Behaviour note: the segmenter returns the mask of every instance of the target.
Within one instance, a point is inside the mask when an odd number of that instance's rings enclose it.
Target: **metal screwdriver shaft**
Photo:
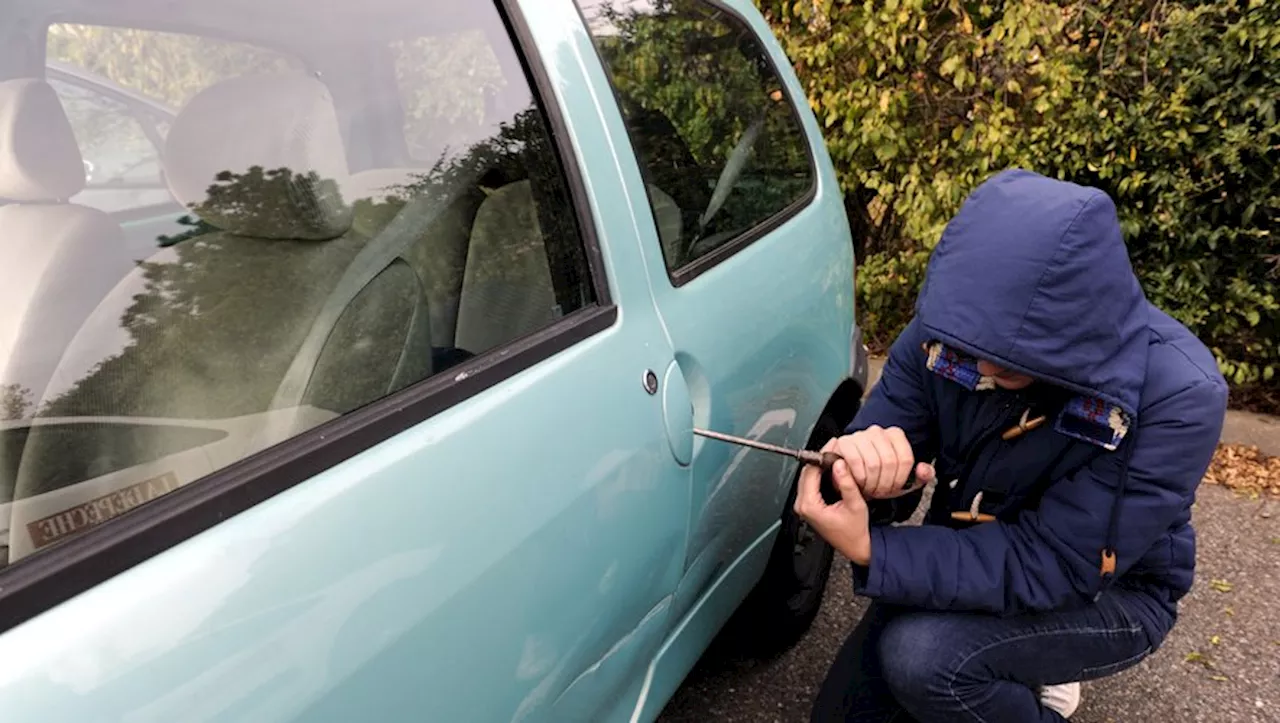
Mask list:
[[[694,428],[694,434],[700,436],[755,449],[791,457],[804,463],[817,466],[828,471],[840,457],[832,452],[822,452],[792,449],[725,434]]]
[[[803,463],[820,467],[825,472],[829,472],[841,456],[836,453],[793,449],[769,444],[731,435],[694,428],[695,435],[717,440],[741,446],[791,457],[799,460]],[[822,496],[829,504],[838,501],[841,497],[834,487],[828,475],[824,474],[820,489]],[[891,496],[899,496],[913,492],[923,486],[917,479],[914,467],[909,473],[903,488]]]

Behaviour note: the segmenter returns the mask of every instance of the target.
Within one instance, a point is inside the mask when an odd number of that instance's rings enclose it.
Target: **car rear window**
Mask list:
[[[808,143],[797,113],[765,48],[746,22],[728,9],[705,0],[664,0],[657,2],[622,0],[577,0],[612,83],[654,207],[666,265],[673,273],[706,257],[711,263],[732,245],[802,206],[815,186],[815,175]],[[679,213],[678,223],[663,223],[673,206]]]
[[[175,108],[181,107],[197,93],[217,82],[252,72],[277,71],[305,71],[305,65],[292,54],[254,44],[193,33],[168,32],[139,28],[61,22],[48,25],[46,59],[75,68]]]

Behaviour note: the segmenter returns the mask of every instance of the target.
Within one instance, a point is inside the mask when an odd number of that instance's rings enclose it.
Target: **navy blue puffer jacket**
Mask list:
[[[873,425],[902,427],[920,461],[934,460],[939,477],[925,525],[908,528],[884,524],[908,518],[920,495],[873,503],[872,558],[868,568],[854,567],[857,591],[885,602],[937,610],[980,611],[1004,615],[1086,605],[1113,583],[1150,592],[1151,610],[1139,612],[1148,630],[1163,636],[1176,613],[1176,603],[1191,587],[1195,561],[1195,537],[1189,511],[1217,443],[1225,415],[1227,387],[1210,352],[1185,327],[1147,302],[1132,270],[1112,200],[1100,191],[1017,170],[994,175],[971,195],[946,230],[931,259],[912,322],[893,345],[881,379],[847,430],[853,432]],[[977,373],[978,357],[1030,375],[1041,382],[1019,392],[1001,390]]]

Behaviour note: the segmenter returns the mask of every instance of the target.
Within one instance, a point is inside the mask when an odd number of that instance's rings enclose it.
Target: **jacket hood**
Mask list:
[[[934,339],[968,353],[1120,408],[1131,417],[1136,417],[1147,364],[1149,306],[1131,266],[1113,201],[1101,191],[1019,170],[1000,172],[976,188],[947,227],[930,260],[916,307],[917,320]]]

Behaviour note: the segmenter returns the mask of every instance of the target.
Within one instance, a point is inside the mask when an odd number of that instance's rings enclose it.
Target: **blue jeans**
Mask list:
[[[1061,723],[1063,716],[1040,705],[1037,690],[1040,686],[1101,678],[1137,664],[1156,648],[1172,623],[1171,615],[1165,630],[1145,631],[1134,611],[1153,607],[1143,593],[1114,588],[1093,604],[1074,610],[1003,618],[975,613],[934,612],[900,608],[873,603],[838,654],[817,697],[810,719],[815,723],[845,722],[868,723],[929,723],[948,721],[980,723]]]

